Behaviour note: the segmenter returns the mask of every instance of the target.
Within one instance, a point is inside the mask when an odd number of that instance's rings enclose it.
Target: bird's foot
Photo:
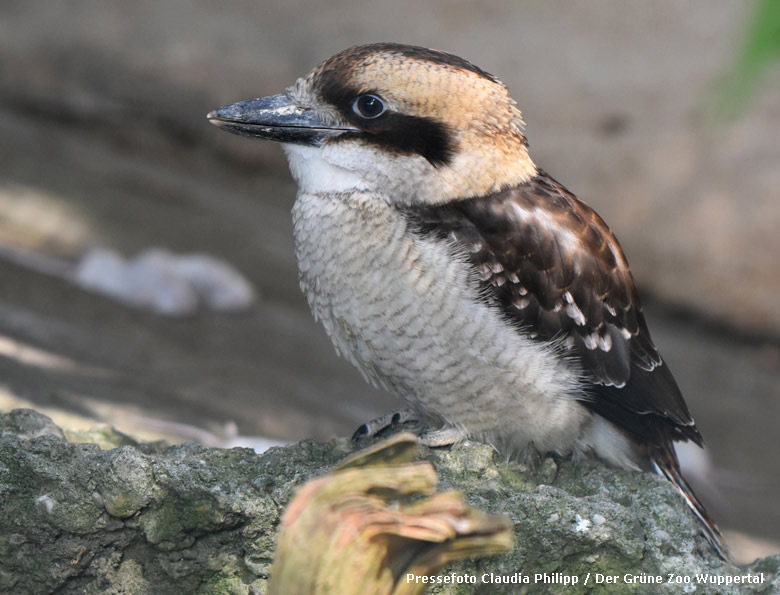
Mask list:
[[[432,448],[439,447],[451,446],[467,439],[468,437],[466,430],[458,426],[445,426],[437,430],[425,432],[419,435],[420,442],[424,445]]]
[[[411,429],[419,435],[420,443],[431,448],[450,446],[468,438],[468,433],[462,427],[454,426],[445,426],[435,430],[427,431],[421,431],[419,414],[409,408],[400,411],[392,412],[374,419],[359,427],[352,436],[353,441],[376,437],[381,434],[393,431],[405,424],[419,424]]]
[[[352,436],[353,441],[369,438],[373,438],[386,431],[390,431],[394,430],[399,426],[406,423],[419,421],[418,415],[410,409],[405,409],[398,411],[392,412],[376,418],[364,424],[357,429]]]

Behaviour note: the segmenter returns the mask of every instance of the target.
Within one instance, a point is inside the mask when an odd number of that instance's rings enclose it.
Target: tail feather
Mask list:
[[[728,561],[730,557],[730,552],[723,539],[722,533],[718,527],[681,473],[676,455],[671,444],[667,447],[659,449],[649,458],[653,469],[659,476],[663,477],[675,486],[690,509],[700,522],[702,531],[705,537],[724,561]]]

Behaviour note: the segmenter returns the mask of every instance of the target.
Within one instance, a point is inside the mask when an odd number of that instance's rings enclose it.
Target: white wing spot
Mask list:
[[[583,340],[586,348],[590,350],[594,350],[598,345],[598,341],[599,337],[596,333],[592,333],[592,334],[585,336]]]
[[[522,297],[524,298],[518,298],[514,300],[513,301],[513,306],[516,308],[521,310],[525,308],[530,304],[530,300],[527,298]]]
[[[607,334],[599,337],[599,347],[602,351],[607,352],[611,351],[612,344],[612,340],[611,335]]]
[[[481,264],[477,269],[477,274],[480,281],[488,281],[492,276],[492,272],[489,266],[485,264]]]
[[[585,326],[586,320],[582,312],[576,304],[570,302],[566,307],[565,310],[568,316],[573,319],[576,325],[581,326]]]

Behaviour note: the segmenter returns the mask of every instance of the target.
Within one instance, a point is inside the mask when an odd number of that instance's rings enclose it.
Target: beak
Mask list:
[[[227,131],[235,134],[279,142],[315,146],[321,146],[325,140],[357,129],[345,126],[341,127],[328,125],[319,119],[313,110],[302,108],[294,104],[284,93],[272,96],[245,101],[221,107],[208,113],[207,118],[213,124]]]

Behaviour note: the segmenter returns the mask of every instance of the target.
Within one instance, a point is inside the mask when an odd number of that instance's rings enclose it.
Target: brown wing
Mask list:
[[[659,438],[658,432],[671,432],[672,439],[702,442],[675,381],[653,343],[644,320],[638,294],[621,247],[603,220],[587,205],[546,174],[542,172],[523,185],[488,196],[413,211],[411,218],[422,234],[431,234],[459,245],[474,267],[485,299],[499,306],[520,331],[542,341],[558,339],[576,356],[592,385],[583,404],[634,434],[641,441],[653,442]]]

